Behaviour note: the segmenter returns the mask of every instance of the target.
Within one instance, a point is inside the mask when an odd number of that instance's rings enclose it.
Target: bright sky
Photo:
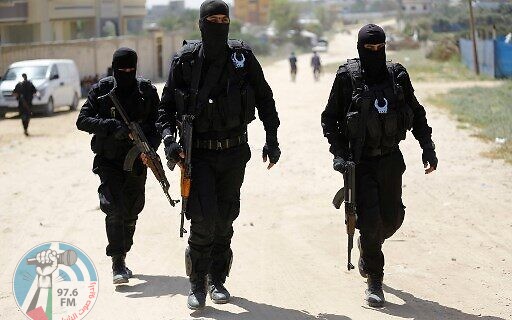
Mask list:
[[[199,8],[200,4],[204,1],[202,0],[185,0],[185,3],[186,7],[193,8]],[[146,5],[147,7],[151,7],[153,5],[164,5],[168,3],[170,1],[168,0],[146,0]],[[232,1],[227,0],[223,0],[225,1],[229,4],[230,3],[232,3]]]

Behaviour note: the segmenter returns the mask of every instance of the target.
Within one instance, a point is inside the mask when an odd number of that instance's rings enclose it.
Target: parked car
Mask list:
[[[328,41],[324,39],[319,39],[316,44],[316,45],[312,47],[312,51],[317,52],[327,52],[328,48]]]
[[[47,115],[52,115],[56,107],[65,106],[69,106],[72,111],[77,108],[81,94],[80,79],[76,64],[71,60],[49,60],[41,59],[39,60],[29,60],[17,62],[10,65],[0,82],[0,117],[4,117],[6,112],[17,112],[18,102],[12,93],[17,83],[21,81],[23,73],[27,74],[27,78],[32,82],[38,91],[38,95],[34,97],[32,109],[33,113],[41,113]]]

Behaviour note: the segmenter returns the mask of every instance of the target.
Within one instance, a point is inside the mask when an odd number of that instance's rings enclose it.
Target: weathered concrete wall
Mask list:
[[[174,33],[167,33],[169,34],[164,34],[162,44],[162,58],[163,74],[165,81],[168,77],[172,57],[176,52],[182,45],[184,39],[182,34]]]
[[[107,69],[111,64],[112,55],[115,50],[120,47],[129,47],[137,51],[139,59],[138,68],[138,74],[146,78],[154,80],[158,80],[158,65],[157,36],[162,38],[162,64],[164,79],[168,74],[168,69],[170,58],[180,47],[183,39],[180,34],[172,33],[165,33],[145,36],[130,36],[111,38],[102,38],[83,40],[78,40],[33,44],[11,45],[0,46],[0,73],[3,74],[10,64],[17,61],[35,59],[70,59],[74,60],[78,67],[81,77],[94,75],[96,74],[101,75],[106,73]]]

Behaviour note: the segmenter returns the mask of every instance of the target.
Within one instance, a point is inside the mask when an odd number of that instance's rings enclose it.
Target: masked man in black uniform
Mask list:
[[[28,128],[30,120],[32,103],[33,97],[37,92],[37,91],[32,82],[28,80],[26,74],[22,74],[23,81],[19,82],[15,87],[12,94],[15,94],[18,100],[18,105],[19,113],[21,118],[25,136],[28,136]]]
[[[123,171],[123,163],[128,152],[133,145],[126,125],[107,94],[114,88],[115,94],[131,121],[138,121],[151,146],[156,150],[160,143],[161,139],[155,125],[157,119],[159,99],[156,89],[149,80],[136,77],[137,59],[136,52],[128,48],[120,48],[114,53],[112,63],[113,75],[102,79],[91,88],[86,102],[82,108],[78,117],[77,124],[78,129],[93,134],[91,145],[92,150],[95,154],[93,166],[93,172],[99,175],[101,183],[98,189],[101,210],[107,215],[105,219],[108,242],[106,254],[112,257],[113,279],[114,284],[126,283],[133,273],[125,266],[125,258],[132,245],[137,219],[145,204],[145,186],[147,169],[145,165],[145,154],[136,160],[132,172]]]
[[[431,137],[432,130],[428,125],[424,108],[417,100],[406,69],[401,64],[386,62],[385,43],[385,32],[378,26],[370,24],[360,29],[357,46],[360,59],[352,59],[340,67],[337,73],[326,108],[321,117],[324,134],[330,144],[330,151],[334,156],[333,168],[343,174],[351,163],[355,162],[357,222],[357,227],[360,231],[359,246],[360,251],[359,270],[362,276],[367,278],[366,302],[371,306],[380,308],[385,302],[382,287],[384,260],[382,244],[398,230],[403,221],[405,213],[402,201],[402,175],[405,170],[405,163],[399,148],[399,142],[405,139],[407,130],[411,130],[423,150],[422,158],[426,175],[436,169],[438,162]]]
[[[246,164],[251,155],[247,140],[247,126],[255,117],[255,106],[266,131],[266,144],[263,149],[263,160],[269,159],[269,168],[278,161],[280,154],[277,138],[279,120],[271,90],[264,77],[262,69],[249,47],[239,40],[228,40],[229,22],[229,8],[222,0],[207,0],[201,5],[199,24],[203,41],[188,41],[173,58],[168,81],[164,89],[159,111],[158,124],[162,130],[166,156],[170,162],[180,164],[184,156],[184,149],[176,140],[176,120],[181,121],[183,114],[194,114],[192,149],[192,182],[186,217],[191,220],[189,244],[185,254],[187,274],[190,278],[191,288],[188,300],[188,307],[193,310],[204,308],[207,289],[214,303],[228,303],[230,295],[224,286],[232,261],[231,239],[233,235],[233,222],[240,213],[240,189],[243,182]]]

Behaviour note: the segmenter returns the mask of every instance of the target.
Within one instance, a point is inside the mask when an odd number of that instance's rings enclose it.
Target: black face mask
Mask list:
[[[200,28],[204,50],[205,58],[210,61],[215,60],[224,60],[227,55],[227,44],[229,29],[229,24],[222,24],[218,23],[210,22],[203,18],[200,22]]]
[[[137,68],[137,55],[135,51],[131,49],[127,48],[119,48],[114,54],[112,63],[113,75],[116,81],[117,87],[119,91],[124,93],[129,92],[134,89],[137,83],[136,76],[136,70],[128,72],[121,71],[118,69],[122,69]]]
[[[136,71],[126,72],[118,70],[114,70],[114,74],[113,74],[116,81],[117,87],[119,89],[122,91],[126,92],[131,90],[135,87],[137,83],[136,76]]]
[[[369,24],[360,29],[358,36],[358,42],[357,46],[361,63],[365,78],[369,84],[372,84],[380,82],[387,78],[386,55],[385,48],[375,51],[364,48],[364,44],[376,44],[385,43],[386,37],[383,29],[378,26],[373,24]]]

